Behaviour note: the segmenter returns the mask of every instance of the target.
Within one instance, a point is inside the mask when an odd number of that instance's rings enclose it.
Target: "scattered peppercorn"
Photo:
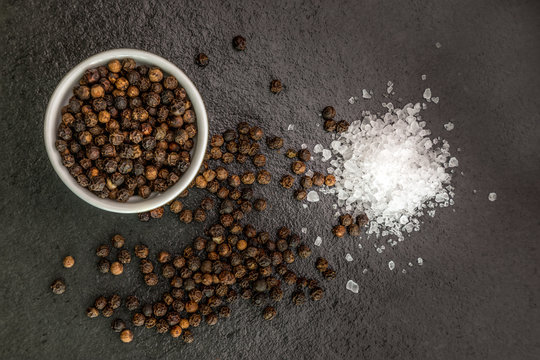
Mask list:
[[[369,222],[369,220],[366,214],[365,213],[361,213],[363,214],[358,215],[356,219],[356,223],[361,227],[366,226]]]
[[[276,94],[282,91],[283,87],[281,81],[276,79],[277,80],[272,80],[270,84],[270,91],[275,94]]]
[[[292,172],[299,175],[304,173],[306,170],[306,166],[304,162],[300,161],[294,161],[291,166],[291,168]]]
[[[111,324],[111,327],[114,332],[119,332],[123,331],[126,327],[126,325],[124,321],[120,319],[114,319]]]
[[[349,123],[347,121],[343,120],[341,121],[339,121],[336,126],[336,131],[339,133],[345,132],[347,131],[349,127]]]
[[[297,290],[293,292],[292,296],[292,300],[295,305],[301,305],[305,303],[306,301],[306,297],[303,291],[299,290]]]
[[[307,149],[302,149],[298,151],[298,155],[297,155],[299,159],[305,162],[310,161],[311,159],[311,154],[309,150]]]
[[[125,329],[121,331],[120,336],[121,341],[125,343],[130,343],[133,339],[133,335],[132,331],[128,329]]]
[[[240,35],[238,35],[233,38],[233,46],[236,50],[240,51],[244,51],[246,48],[246,39]]]
[[[337,225],[333,227],[332,232],[334,235],[335,236],[340,238],[344,236],[346,233],[346,227],[342,225]]]
[[[66,289],[66,285],[64,281],[61,279],[58,279],[54,280],[50,287],[53,293],[59,295],[64,293]]]
[[[287,189],[289,189],[293,186],[294,182],[294,178],[290,175],[284,175],[280,181],[281,186]]]
[[[327,106],[323,109],[322,114],[323,119],[328,120],[330,120],[334,118],[336,114],[336,113],[335,109],[331,106]]]
[[[275,308],[271,306],[267,306],[263,311],[263,318],[266,320],[270,320],[274,319],[277,313]]]
[[[86,309],[86,315],[90,318],[94,318],[98,316],[99,316],[99,310],[94,307],[90,307]]]
[[[63,265],[65,268],[69,268],[73,267],[75,263],[75,259],[71,256],[66,256],[63,260]]]
[[[292,159],[293,157],[294,159],[297,155],[297,152],[293,149],[289,149],[285,152],[285,156]]]
[[[114,235],[111,240],[112,244],[115,248],[119,248],[123,247],[125,242],[125,238],[122,236],[118,234],[116,235]]]
[[[322,273],[325,278],[329,280],[334,279],[335,279],[336,275],[336,273],[333,269],[329,268],[328,268]]]
[[[353,219],[351,215],[349,214],[344,214],[339,217],[339,220],[340,224],[346,227],[352,224],[353,223]]]
[[[199,53],[196,57],[195,60],[196,64],[200,66],[201,67],[205,67],[208,65],[209,61],[208,57],[207,55],[203,53]]]
[[[315,264],[316,268],[321,272],[325,271],[328,268],[329,264],[327,260],[324,258],[320,257],[316,260]]]
[[[352,224],[347,227],[347,232],[348,230],[349,235],[354,236],[359,236],[361,235],[361,231],[359,225],[355,224]]]
[[[121,262],[116,261],[110,264],[110,270],[113,275],[119,275],[123,273],[123,266]]]
[[[148,247],[145,245],[139,244],[135,246],[135,255],[139,258],[144,259],[148,257],[149,251]]]
[[[269,148],[275,150],[282,148],[283,144],[283,139],[279,137],[270,137],[266,139],[266,143],[268,147]]]
[[[335,121],[331,119],[324,121],[324,129],[328,132],[335,132],[337,127],[337,125]]]

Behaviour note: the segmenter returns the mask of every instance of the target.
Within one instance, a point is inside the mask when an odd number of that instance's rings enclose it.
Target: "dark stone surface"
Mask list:
[[[0,165],[1,186],[0,359],[172,358],[236,359],[345,358],[388,359],[531,359],[540,357],[539,337],[538,242],[540,231],[540,135],[539,118],[540,10],[537,1],[403,1],[337,2],[323,1],[239,3],[235,2],[113,2],[2,1],[0,5],[1,80],[0,123],[2,161]],[[188,243],[202,226],[182,226],[170,212],[160,221],[140,223],[135,216],[110,214],[88,206],[65,188],[48,162],[42,138],[42,121],[48,98],[63,75],[76,64],[99,51],[126,46],[151,51],[174,62],[192,78],[206,102],[212,130],[223,130],[243,118],[261,126],[268,133],[279,133],[291,123],[296,125],[296,131],[284,132],[287,146],[330,142],[317,114],[323,106],[334,103],[340,118],[354,120],[362,110],[380,111],[387,80],[395,82],[396,97],[417,102],[428,85],[442,101],[423,113],[430,130],[449,139],[464,175],[455,175],[456,205],[426,220],[420,232],[380,255],[373,248],[376,239],[362,240],[363,251],[354,239],[332,239],[328,223],[333,213],[329,197],[305,211],[275,184],[257,191],[273,201],[265,218],[252,218],[256,227],[274,229],[285,221],[297,231],[307,225],[309,243],[319,234],[325,242],[313,255],[324,254],[339,270],[337,280],[324,284],[328,295],[323,301],[298,307],[282,303],[275,321],[263,322],[259,310],[245,304],[235,306],[232,319],[194,330],[196,340],[191,346],[151,331],[135,330],[136,341],[124,346],[110,329],[110,319],[86,319],[84,310],[98,294],[139,292],[149,300],[157,293],[144,290],[133,265],[118,279],[97,275],[94,248],[117,231],[126,235],[130,246],[142,240],[154,249],[176,249]],[[47,286],[57,276],[65,277],[69,288],[63,296],[52,295]],[[348,105],[347,99],[365,88],[375,90],[375,99]],[[232,50],[231,39],[241,33],[248,39],[248,49],[244,54]],[[210,56],[210,65],[203,70],[194,65],[193,56],[201,50]],[[275,97],[267,89],[273,77],[282,79],[286,91]],[[60,259],[69,253],[77,259],[74,269],[63,270]],[[357,296],[345,290],[346,280],[353,278],[361,285]],[[278,175],[286,162],[276,154],[269,165]],[[406,263],[424,257],[425,265],[408,268]],[[314,277],[311,261],[299,268]],[[442,125],[453,120],[456,130],[447,133]],[[496,191],[499,199],[492,203],[486,199],[489,192]],[[394,259],[398,269],[389,272],[386,263]],[[355,257],[351,264],[343,258],[348,251]]]

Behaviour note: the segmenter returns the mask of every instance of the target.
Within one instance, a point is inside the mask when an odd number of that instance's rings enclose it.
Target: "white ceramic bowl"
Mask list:
[[[57,174],[67,187],[80,198],[90,204],[101,209],[118,213],[138,213],[148,211],[163,205],[177,197],[182,191],[186,189],[195,177],[203,161],[208,139],[208,121],[205,107],[202,99],[198,91],[187,75],[170,62],[152,53],[133,49],[114,49],[97,54],[85,60],[73,68],[61,81],[55,90],[48,104],[44,122],[44,139],[49,158]],[[190,166],[177,183],[162,193],[153,193],[147,200],[137,196],[132,196],[128,201],[124,203],[109,199],[102,199],[79,185],[62,163],[60,155],[54,146],[57,139],[57,129],[61,119],[61,109],[68,101],[72,94],[73,89],[87,69],[107,64],[111,59],[132,58],[139,64],[159,66],[165,73],[175,76],[180,85],[184,87],[196,114],[197,134],[192,152],[192,160]]]

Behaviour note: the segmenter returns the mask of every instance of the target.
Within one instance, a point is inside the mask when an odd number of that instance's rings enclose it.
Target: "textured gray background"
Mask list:
[[[1,80],[0,123],[2,161],[0,165],[1,188],[0,358],[5,359],[122,358],[287,359],[297,358],[440,359],[539,359],[539,278],[540,190],[539,65],[540,8],[537,1],[278,1],[242,4],[232,1],[176,3],[22,1],[0,1]],[[288,145],[328,143],[330,138],[319,125],[318,113],[324,105],[334,104],[341,119],[354,120],[362,110],[380,111],[387,80],[395,82],[396,97],[417,102],[428,85],[442,101],[423,113],[433,133],[448,139],[464,173],[455,177],[456,205],[426,220],[421,232],[379,255],[374,248],[375,239],[361,239],[365,249],[359,251],[356,239],[332,239],[327,223],[333,216],[329,197],[305,211],[275,184],[256,191],[274,200],[265,218],[251,218],[256,227],[272,229],[285,222],[297,230],[307,225],[309,243],[319,234],[325,241],[315,254],[325,254],[339,269],[338,279],[325,285],[328,296],[321,302],[294,308],[286,302],[278,306],[279,315],[273,322],[262,322],[259,310],[245,304],[235,305],[232,319],[194,330],[196,342],[189,345],[151,331],[136,329],[134,342],[125,346],[109,328],[110,319],[86,319],[84,310],[98,294],[118,289],[122,296],[136,291],[149,299],[157,294],[142,288],[133,264],[120,278],[98,276],[95,266],[94,248],[116,231],[125,234],[130,244],[144,240],[154,251],[183,247],[203,227],[181,225],[170,212],[162,220],[141,224],[135,216],[110,214],[91,207],[69,192],[49,165],[42,138],[42,121],[48,98],[63,75],[83,59],[100,51],[122,46],[147,50],[173,61],[194,80],[207,104],[212,130],[222,130],[245,118],[270,133],[278,133],[292,123],[297,130],[284,133]],[[69,288],[63,296],[52,296],[47,285],[58,275],[66,278]],[[237,33],[249,39],[246,53],[235,52],[229,43]],[[362,88],[374,89],[375,99],[350,105],[347,98],[360,95]],[[287,89],[277,97],[268,92],[268,82],[275,77],[282,79]],[[194,65],[193,56],[201,50],[210,56],[210,65],[203,70]],[[61,258],[69,253],[77,258],[75,269],[62,270]],[[361,285],[357,296],[345,290],[345,282],[352,277]],[[273,156],[269,167],[278,173],[285,164],[282,156]],[[422,256],[425,265],[410,268],[405,264]],[[311,261],[298,268],[315,277]],[[499,199],[492,204],[486,198],[489,192],[496,191]],[[448,120],[457,126],[451,133],[442,128]],[[394,259],[398,269],[389,272],[386,263]],[[348,251],[356,259],[350,264],[343,258]],[[420,74],[428,74],[428,81],[421,81]]]

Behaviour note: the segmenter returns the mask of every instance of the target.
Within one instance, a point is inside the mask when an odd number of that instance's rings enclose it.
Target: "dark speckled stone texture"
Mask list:
[[[0,87],[1,181],[0,358],[9,359],[407,359],[540,359],[539,330],[540,142],[540,66],[540,9],[537,1],[262,1],[258,3],[229,1],[154,2],[116,1],[0,1],[1,82]],[[250,217],[257,227],[274,229],[285,221],[297,231],[308,226],[306,241],[311,243],[318,234],[324,238],[323,247],[314,249],[314,257],[323,253],[338,269],[338,279],[324,285],[328,294],[323,301],[294,308],[288,301],[279,305],[277,318],[271,322],[262,321],[259,310],[242,303],[234,307],[232,319],[194,330],[196,341],[189,345],[151,331],[135,330],[135,342],[125,346],[109,328],[110,319],[86,319],[84,310],[98,294],[139,292],[149,301],[158,290],[147,291],[142,285],[133,263],[121,277],[100,276],[95,269],[94,247],[118,231],[126,235],[130,247],[142,240],[156,252],[161,249],[177,249],[188,243],[203,226],[184,226],[169,212],[159,221],[140,223],[135,216],[110,214],[91,207],[69,192],[49,165],[42,138],[42,121],[48,98],[63,75],[83,59],[102,50],[123,47],[145,49],[171,60],[190,76],[205,99],[213,131],[226,129],[242,118],[260,126],[268,133],[283,133],[289,147],[331,141],[321,128],[318,113],[327,103],[335,105],[340,119],[355,120],[362,110],[380,111],[388,79],[394,81],[396,94],[392,100],[419,101],[426,86],[442,99],[423,113],[433,133],[449,139],[464,175],[455,176],[456,206],[425,220],[421,232],[379,255],[373,245],[384,241],[363,238],[361,251],[354,239],[332,239],[328,223],[334,214],[329,197],[305,210],[275,184],[256,191],[273,201],[265,217]],[[47,285],[57,276],[65,277],[69,288],[63,296],[52,295]],[[346,101],[364,88],[375,90],[374,99],[351,105]],[[249,39],[246,53],[233,51],[230,40],[239,33]],[[193,56],[201,50],[210,56],[210,65],[203,70],[194,65]],[[281,78],[286,88],[277,97],[267,90],[271,78]],[[278,176],[286,165],[282,155],[273,154],[269,167]],[[74,269],[63,270],[60,259],[69,253],[77,259]],[[359,295],[344,290],[350,277],[360,284]],[[316,276],[311,260],[297,267],[310,276]],[[442,124],[453,120],[456,130],[446,133]],[[486,199],[489,192],[496,191],[499,199],[492,203]],[[419,257],[425,259],[424,266],[407,267]],[[388,271],[387,261],[396,261],[396,271]],[[354,262],[345,262],[345,253],[351,252]],[[296,125],[295,131],[282,131],[291,123]]]

